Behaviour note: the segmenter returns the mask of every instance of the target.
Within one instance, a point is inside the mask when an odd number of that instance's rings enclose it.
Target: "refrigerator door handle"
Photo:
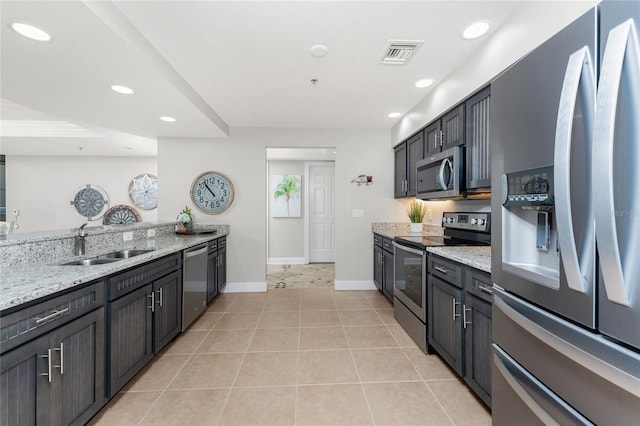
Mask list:
[[[576,247],[576,241],[572,219],[573,215],[571,199],[571,168],[572,128],[576,103],[579,98],[583,100],[582,112],[585,132],[584,138],[588,155],[592,154],[592,133],[596,95],[594,69],[589,49],[585,46],[570,56],[566,70],[560,99],[556,127],[554,161],[555,206],[559,244],[562,249],[561,258],[569,289],[585,293],[592,286],[595,245],[595,229],[588,225],[594,222],[593,204],[589,196],[580,213],[586,216],[583,242],[580,248]],[[592,158],[590,156],[587,160],[587,167],[591,167]],[[586,188],[588,195],[592,189]]]
[[[630,287],[639,277],[625,276],[616,223],[617,216],[614,186],[614,143],[617,103],[624,66],[625,58],[628,62],[627,69],[628,75],[636,89],[640,83],[640,51],[637,31],[632,20],[628,20],[610,31],[602,62],[600,79],[598,89],[595,125],[595,138],[593,162],[599,166],[594,168],[594,191],[598,208],[595,215],[596,233],[600,263],[606,295],[609,300],[624,306],[630,306],[630,288],[625,287],[625,280]],[[629,96],[635,104],[630,111],[631,117],[637,117],[640,112],[637,96]],[[640,249],[640,242],[632,241],[633,247],[627,247],[627,251],[631,253]],[[640,135],[639,122],[632,118],[634,128],[628,131]],[[629,163],[629,167],[637,167],[632,158]],[[638,195],[631,192],[626,195],[637,199]],[[636,262],[638,258],[633,258],[630,263]],[[631,152],[625,155],[633,156]],[[636,212],[626,212],[632,215]]]
[[[548,347],[558,352],[580,364],[590,371],[629,393],[640,397],[640,378],[626,372],[612,365],[592,354],[567,341],[539,324],[514,308],[498,294],[494,294],[493,308],[498,310],[525,331]],[[529,309],[535,311],[537,308],[530,307]]]

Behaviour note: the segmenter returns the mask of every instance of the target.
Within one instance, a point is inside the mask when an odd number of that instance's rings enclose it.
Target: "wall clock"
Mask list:
[[[108,196],[103,189],[96,185],[88,184],[76,191],[74,198],[70,203],[75,209],[77,213],[84,217],[89,221],[99,219],[105,212],[109,204]]]
[[[232,204],[234,197],[234,188],[230,179],[223,174],[218,172],[209,171],[201,174],[193,181],[190,193],[191,198],[195,206],[201,211],[207,214],[218,214],[226,210]]]

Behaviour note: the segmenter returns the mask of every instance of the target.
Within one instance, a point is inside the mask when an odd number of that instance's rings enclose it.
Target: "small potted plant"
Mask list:
[[[177,218],[177,230],[180,232],[190,231],[193,227],[193,217],[191,209],[186,206],[182,211],[181,210]]]
[[[422,222],[424,217],[426,213],[427,207],[424,203],[418,200],[413,200],[409,205],[406,211],[411,223],[410,228],[412,233],[422,233]]]

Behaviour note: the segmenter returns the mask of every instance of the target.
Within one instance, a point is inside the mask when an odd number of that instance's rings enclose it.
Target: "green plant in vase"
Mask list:
[[[411,232],[422,232],[422,223],[427,210],[426,204],[419,200],[413,200],[406,209],[407,214],[411,223]]]

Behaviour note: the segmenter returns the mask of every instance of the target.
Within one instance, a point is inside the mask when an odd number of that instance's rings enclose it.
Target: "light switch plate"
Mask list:
[[[133,232],[131,231],[126,231],[128,232],[123,232],[123,241],[131,241],[133,238]]]
[[[364,210],[362,209],[352,209],[352,217],[355,218],[360,218],[364,217]]]

